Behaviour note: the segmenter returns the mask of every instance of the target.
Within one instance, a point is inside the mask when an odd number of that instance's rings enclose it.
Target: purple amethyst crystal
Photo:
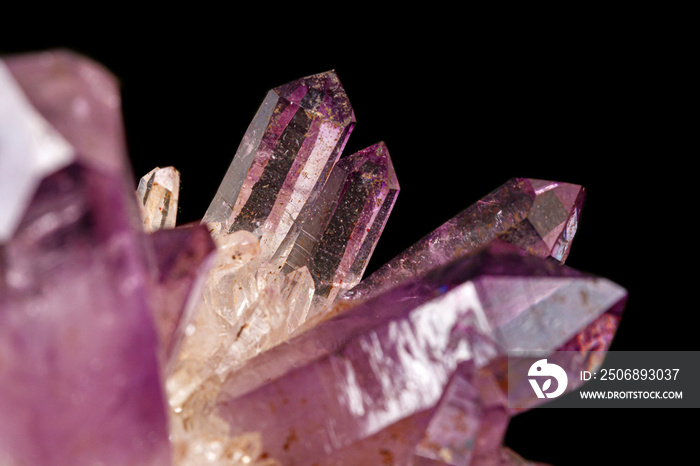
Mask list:
[[[569,376],[568,391],[582,383],[572,374],[598,368],[617,328],[627,292],[612,282],[564,267],[586,192],[578,185],[530,179],[513,179],[462,212],[358,284],[398,194],[399,184],[383,142],[338,160],[356,120],[345,92],[334,71],[303,78],[270,91],[245,135],[201,225],[162,230],[175,225],[180,175],[173,167],[152,170],[139,184],[139,211],[125,155],[118,89],[113,76],[92,62],[66,51],[0,59],[0,432],[0,464],[84,464],[147,465],[185,464],[324,465],[373,464],[437,465],[482,464],[531,465],[501,444],[510,416],[543,403],[526,378],[533,353],[557,363]]]
[[[625,290],[604,279],[584,275],[574,270],[525,253],[499,242],[487,249],[437,269],[421,278],[408,281],[361,304],[252,360],[238,372],[230,375],[222,389],[218,404],[220,416],[228,420],[234,433],[254,431],[263,433],[265,452],[284,463],[304,460],[310,464],[356,464],[361,461],[381,461],[381,451],[365,448],[365,443],[397,423],[406,423],[401,429],[419,440],[428,421],[421,414],[434,409],[458,366],[470,362],[477,370],[486,367],[517,351],[552,352],[563,347],[584,328],[625,299]],[[398,464],[405,464],[415,443],[385,439],[381,450],[389,452]],[[501,394],[499,412],[506,413],[505,394]],[[501,370],[487,369],[488,376],[503,374]],[[480,405],[484,413],[492,413],[491,407]],[[484,403],[483,397],[475,397],[474,403]],[[499,417],[504,424],[508,417],[504,414]],[[471,377],[472,383],[483,378]]]
[[[568,255],[570,244],[576,230],[585,192],[581,186],[558,182],[519,178],[511,180],[457,215],[388,262],[354,288],[346,293],[343,298],[352,300],[369,298],[408,279],[418,277],[430,270],[487,244],[497,238],[504,240],[540,257],[552,256],[563,263]]]
[[[135,199],[129,182],[119,110],[119,93],[114,78],[93,62],[66,52],[49,52],[0,60],[0,185],[13,191],[8,198],[11,214],[0,218],[0,375],[0,464],[74,464],[157,465],[170,463],[168,424],[156,350],[158,342],[152,319],[147,286],[150,280],[144,236],[132,227],[137,224]]]

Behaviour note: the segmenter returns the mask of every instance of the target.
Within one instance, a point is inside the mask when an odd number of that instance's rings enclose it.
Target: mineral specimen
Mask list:
[[[118,93],[113,77],[92,62],[65,51],[0,60],[0,423],[0,464],[149,464],[216,465],[480,464],[531,465],[501,444],[509,417],[541,403],[525,378],[531,352],[545,355],[569,373],[598,367],[618,325],[627,292],[613,283],[563,266],[576,230],[585,192],[580,185],[514,178],[409,248],[365,280],[360,280],[398,195],[399,186],[387,148],[383,142],[338,160],[356,119],[335,71],[309,76],[270,91],[246,133],[201,224],[175,228],[180,174],[172,167],[155,169],[142,178],[135,197],[124,152]],[[569,391],[580,382],[570,376]]]

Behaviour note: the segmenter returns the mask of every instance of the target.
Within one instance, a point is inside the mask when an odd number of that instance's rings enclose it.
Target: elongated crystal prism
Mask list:
[[[570,245],[577,228],[578,220],[586,191],[581,186],[558,182],[519,178],[512,179],[429,234],[387,263],[356,287],[344,294],[343,299],[353,300],[366,299],[399,284],[405,280],[419,276],[426,272],[499,238],[524,249],[534,255],[542,257],[551,256],[562,262],[568,257]]]
[[[282,273],[288,273],[306,265],[315,282],[315,301],[314,312],[319,312],[328,301],[332,302],[339,290],[351,288],[359,282],[399,193],[399,186],[388,151],[384,143],[379,143],[340,160],[336,165],[315,202],[305,207],[290,230],[274,257],[286,258]]]
[[[139,182],[137,192],[139,200],[143,207],[142,213],[143,217],[144,230],[150,232],[165,228],[174,228],[176,224],[178,205],[180,178],[180,174],[174,167],[156,168],[143,176]]]
[[[226,380],[217,403],[219,414],[229,422],[233,434],[253,431],[262,433],[265,451],[284,464],[302,459],[307,462],[336,463],[381,460],[376,451],[366,448],[363,442],[394,425],[435,407],[458,365],[470,362],[480,369],[514,351],[553,351],[564,346],[579,332],[625,299],[626,291],[607,280],[588,276],[497,242],[487,250],[434,270],[420,279],[412,280],[362,303],[306,332],[298,337],[253,359]],[[386,442],[384,448],[399,464],[411,454],[413,444],[398,440]],[[503,427],[508,419],[503,406],[498,411]],[[288,442],[294,436],[304,438],[304,442]],[[419,424],[427,427],[429,417]]]
[[[223,232],[242,230],[254,232],[260,239],[264,258],[269,258],[277,248],[306,202],[319,191],[339,156],[355,123],[354,114],[343,88],[334,70],[301,79],[277,88],[269,92],[248,129],[224,178],[204,217],[203,222],[220,224]]]
[[[127,175],[119,103],[119,92],[114,77],[93,62],[65,51],[8,58],[0,67],[0,185],[20,189],[1,201],[10,203],[11,214],[0,218],[3,234],[0,238],[0,445],[0,464],[77,464],[170,465],[169,433],[157,354],[158,341],[152,318],[147,287],[151,280],[148,245],[139,228],[132,182]]]

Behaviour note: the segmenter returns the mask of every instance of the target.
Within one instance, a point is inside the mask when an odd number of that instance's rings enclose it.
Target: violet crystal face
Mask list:
[[[580,216],[586,190],[574,184],[515,177],[460,213],[363,280],[363,274],[400,191],[389,150],[383,142],[340,157],[356,121],[348,97],[334,70],[310,76],[270,90],[250,125],[201,224],[176,227],[181,174],[173,167],[155,168],[135,184],[126,160],[116,80],[97,64],[68,52],[58,51],[0,59],[0,464],[229,465],[338,465],[361,464],[427,465],[532,464],[501,444],[510,417],[541,403],[524,378],[509,377],[508,366],[521,364],[521,354],[549,354],[569,374],[598,367],[615,333],[627,295],[617,284],[564,266]],[[581,383],[571,376],[568,391]]]

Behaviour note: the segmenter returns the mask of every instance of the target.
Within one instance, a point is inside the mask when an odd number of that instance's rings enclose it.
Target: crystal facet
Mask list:
[[[474,375],[474,364],[461,364],[445,387],[442,397],[432,412],[422,437],[412,452],[413,463],[420,464],[430,460],[439,464],[453,465],[472,464],[479,456],[484,457],[494,456],[494,452],[500,449],[508,418],[507,414],[503,408],[501,399],[488,400],[489,393],[498,393],[499,389],[493,382],[493,376],[487,372]]]

